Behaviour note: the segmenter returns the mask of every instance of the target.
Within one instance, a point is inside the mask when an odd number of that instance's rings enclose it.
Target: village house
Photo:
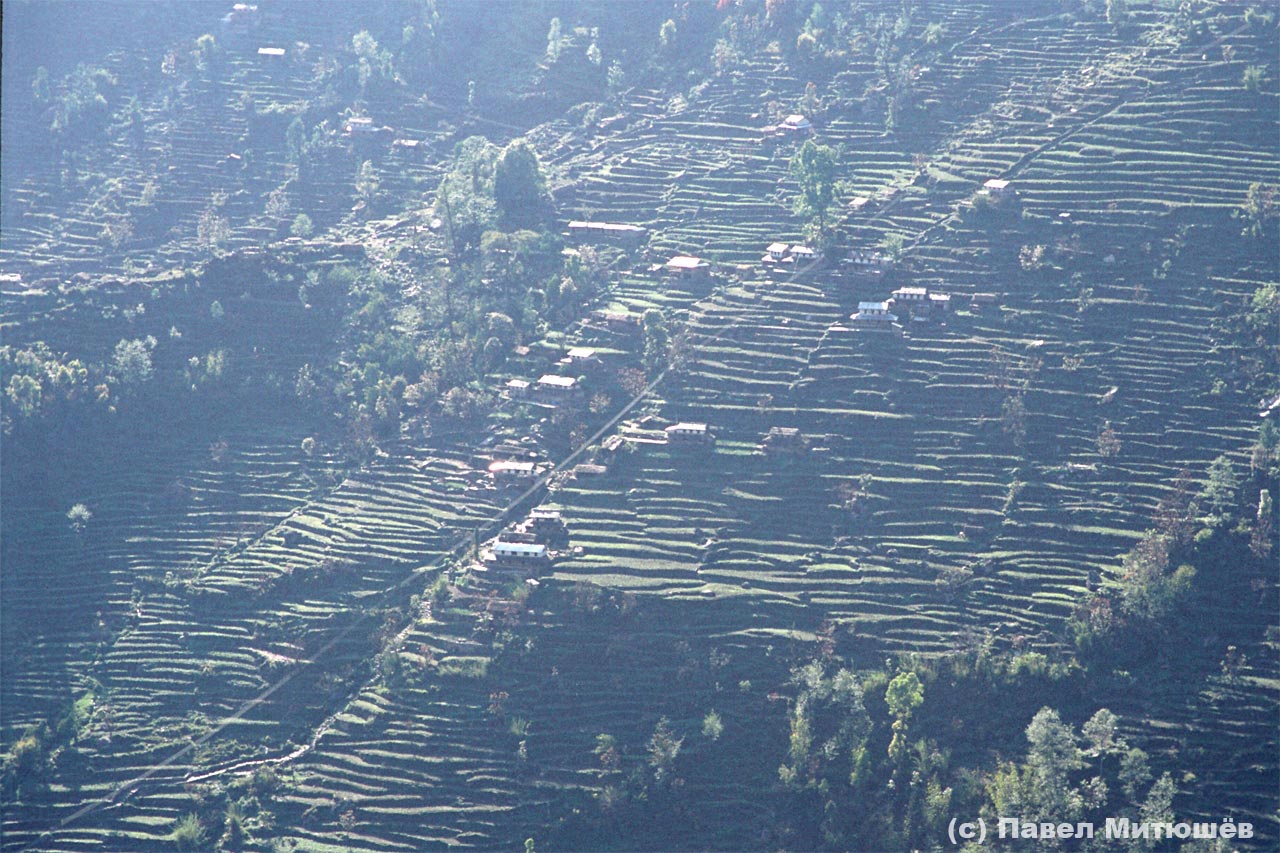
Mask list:
[[[598,365],[600,361],[595,349],[587,347],[574,347],[569,349],[563,361],[567,364],[578,366]]]
[[[898,324],[898,317],[890,311],[890,302],[859,302],[858,311],[851,316],[851,325],[855,331],[891,332],[898,335],[902,335],[902,326]]]
[[[599,242],[619,246],[626,249],[635,249],[644,243],[648,236],[648,229],[639,225],[590,221],[571,221],[568,225],[568,237],[583,242]]]
[[[882,276],[893,267],[894,263],[892,258],[883,253],[869,250],[854,250],[849,252],[841,262],[842,270],[858,275],[873,276],[877,277]]]
[[[781,123],[764,126],[760,130],[762,144],[772,144],[788,138],[807,136],[811,135],[813,131],[812,123],[804,115],[794,114],[786,117]]]
[[[487,470],[495,485],[501,486],[524,485],[535,479],[537,472],[534,462],[500,460],[490,464]]]
[[[761,259],[761,263],[768,267],[778,268],[783,265],[799,264],[807,264],[821,259],[822,256],[820,252],[802,244],[791,244],[776,242],[768,246],[765,254]]]
[[[693,256],[678,255],[670,259],[665,265],[665,271],[670,277],[682,280],[698,280],[706,278],[709,274],[710,266],[709,262]]]
[[[267,46],[258,47],[257,54],[259,58],[270,61],[276,61],[283,60],[286,55],[286,48]]]
[[[923,287],[900,287],[892,292],[891,304],[894,309],[913,309],[928,306],[928,289]]]
[[[561,376],[553,374],[546,374],[539,378],[536,385],[536,396],[542,401],[556,404],[569,402],[578,398],[582,390],[577,378]]]
[[[793,114],[786,117],[778,128],[785,133],[790,133],[804,135],[808,135],[812,133],[813,127],[809,119],[802,115],[798,114]]]
[[[996,293],[974,293],[970,298],[970,303],[969,307],[971,311],[980,311],[986,308],[994,307],[998,307],[999,301]]]
[[[806,440],[798,428],[773,426],[763,438],[758,448],[767,453],[790,452],[797,452],[806,449]]]
[[[664,431],[669,444],[695,444],[699,445],[713,443],[714,437],[707,424],[703,423],[682,422],[666,427]]]
[[[518,400],[528,398],[530,392],[531,384],[528,380],[516,378],[508,380],[505,386],[505,393],[508,399]]]
[[[979,191],[978,195],[986,197],[993,201],[998,202],[1016,196],[1016,191],[1012,189],[1010,180],[992,178],[986,181],[983,186]]]
[[[893,291],[890,303],[893,309],[897,311],[906,310],[917,320],[946,313],[950,308],[950,294],[931,292],[926,287],[901,287]]]
[[[236,3],[232,8],[221,20],[222,26],[231,33],[242,33],[255,26],[260,22],[259,6],[242,3]]]
[[[568,542],[568,529],[559,510],[534,508],[519,528],[534,537],[535,541],[549,545]]]
[[[562,514],[559,510],[549,509],[539,507],[531,510],[528,518],[528,522],[531,528],[536,531],[549,530],[565,530],[565,525]]]
[[[350,136],[372,136],[392,132],[389,127],[375,125],[372,118],[365,116],[352,116],[344,123],[344,134]]]
[[[793,245],[791,248],[791,255],[796,263],[805,264],[816,262],[822,259],[822,252],[804,245]]]
[[[637,331],[641,328],[642,320],[640,315],[622,311],[595,310],[591,315],[594,320],[601,322],[611,331],[622,333],[628,333]]]
[[[766,265],[782,263],[789,259],[791,245],[784,243],[776,242],[769,245],[766,250],[766,254],[762,257],[761,262]]]
[[[546,545],[535,543],[511,542],[495,541],[490,550],[494,561],[499,567],[508,568],[535,569],[543,567],[550,562]]]
[[[515,524],[504,528],[498,535],[495,541],[499,543],[522,544],[543,544],[538,542],[537,538],[532,532],[525,530],[523,524]]]

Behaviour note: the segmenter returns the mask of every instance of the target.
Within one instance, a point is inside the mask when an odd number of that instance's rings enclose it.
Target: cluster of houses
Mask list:
[[[898,319],[904,315],[917,322],[933,320],[942,320],[952,311],[953,299],[950,293],[931,291],[925,287],[904,286],[894,290],[888,300],[859,302],[857,311],[850,317],[849,326],[853,331],[890,333],[900,337],[905,330]],[[974,313],[998,304],[998,296],[993,293],[975,293],[970,297],[969,310]]]
[[[812,122],[802,114],[792,114],[783,119],[780,123],[764,126],[760,130],[762,144],[796,138],[805,138],[813,134],[814,130]]]
[[[632,224],[597,221],[575,220],[568,223],[565,236],[578,243],[602,244],[615,246],[628,251],[638,249],[648,241],[649,233],[646,227]],[[653,272],[661,271],[668,279],[686,282],[695,282],[709,280],[712,264],[704,259],[694,256],[681,254],[673,256],[663,264],[654,267]]]
[[[904,329],[899,320],[901,313],[906,313],[913,319],[918,321],[944,317],[951,309],[951,295],[947,293],[931,292],[925,287],[903,287],[896,289],[888,300],[859,302],[857,311],[850,316],[849,327],[858,332],[889,333],[898,336],[903,336]]]
[[[759,263],[772,275],[786,274],[800,267],[822,262],[824,258],[822,251],[803,244],[790,244],[778,241],[769,245]],[[894,259],[886,253],[870,249],[858,249],[849,251],[838,263],[839,275],[861,278],[881,278],[894,268]]]
[[[882,277],[894,267],[894,259],[889,255],[880,251],[870,250],[851,250],[840,262],[841,272],[848,272],[858,276],[878,278]]]
[[[524,520],[504,528],[480,556],[482,566],[496,570],[532,574],[550,566],[553,558],[569,545],[569,532],[561,513],[557,509],[533,508]]]
[[[803,244],[789,244],[781,242],[774,242],[766,248],[765,254],[761,257],[761,263],[770,273],[785,272],[795,269],[799,265],[805,265],[817,262],[822,260],[822,255],[820,251]]]
[[[508,399],[523,401],[552,408],[580,403],[584,397],[583,385],[577,376],[562,375],[558,373],[545,373],[534,382],[518,378],[511,378],[505,385],[504,394]],[[593,347],[571,347],[558,363],[560,369],[588,372],[598,368],[602,363]]]

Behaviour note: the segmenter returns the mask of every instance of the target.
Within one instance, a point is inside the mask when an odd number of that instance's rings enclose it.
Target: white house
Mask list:
[[[521,565],[536,565],[546,562],[548,558],[547,547],[542,544],[511,542],[498,541],[493,544],[491,551],[496,560],[502,563]]]
[[[536,385],[537,396],[556,402],[571,400],[581,389],[577,379],[573,377],[566,377],[553,374],[546,374],[539,378]]]
[[[786,117],[780,126],[780,129],[789,132],[806,134],[812,132],[812,123],[805,116],[798,114],[794,114]]]
[[[347,120],[344,126],[344,132],[349,135],[368,134],[376,133],[379,129],[373,122],[372,118],[365,116],[353,116]]]
[[[788,257],[791,247],[788,243],[774,242],[767,247],[765,256],[761,259],[763,263],[778,263],[782,262]]]
[[[496,484],[511,484],[524,482],[532,480],[536,475],[536,468],[533,462],[510,461],[502,460],[491,463],[487,469]]]
[[[713,437],[706,423],[681,422],[665,428],[664,432],[669,443],[699,443],[708,441]]]
[[[890,312],[890,302],[860,302],[856,313],[851,316],[851,324],[855,331],[879,331],[901,333],[901,326],[897,324],[898,317]]]
[[[1010,181],[1002,179],[993,179],[986,180],[980,193],[994,198],[1002,198],[1013,194]]]

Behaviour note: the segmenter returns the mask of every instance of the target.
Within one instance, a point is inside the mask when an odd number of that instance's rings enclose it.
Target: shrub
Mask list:
[[[206,838],[205,830],[197,815],[190,813],[176,821],[171,838],[179,850],[197,850],[203,848]]]

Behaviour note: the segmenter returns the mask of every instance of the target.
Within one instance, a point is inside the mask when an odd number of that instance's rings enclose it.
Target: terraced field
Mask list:
[[[85,721],[44,787],[3,808],[3,850],[168,850],[179,818],[248,791],[249,849],[512,849],[531,836],[570,846],[608,844],[590,818],[623,775],[595,762],[596,735],[611,733],[636,765],[660,717],[691,733],[712,708],[726,721],[723,742],[686,737],[683,784],[701,806],[655,797],[645,825],[613,827],[656,848],[768,846],[772,816],[756,806],[787,753],[787,705],[777,693],[824,632],[834,632],[859,668],[896,654],[943,658],[980,636],[999,650],[1070,656],[1068,622],[1086,593],[1110,581],[1184,468],[1199,480],[1221,453],[1246,469],[1258,402],[1234,382],[1222,321],[1276,276],[1274,249],[1257,252],[1231,217],[1252,182],[1278,182],[1276,95],[1245,91],[1240,74],[1255,63],[1277,78],[1273,33],[1232,18],[1221,37],[1183,30],[1145,9],[1124,38],[1103,21],[1040,17],[1006,21],[987,7],[922,4],[949,37],[913,79],[919,134],[889,133],[869,88],[878,70],[865,55],[822,78],[818,141],[841,146],[842,194],[884,198],[841,223],[854,249],[902,240],[903,259],[884,279],[852,278],[820,265],[772,278],[757,263],[769,242],[800,239],[788,148],[758,143],[768,103],[800,104],[809,78],[768,46],[689,92],[632,88],[609,130],[589,135],[565,118],[528,130],[551,177],[560,215],[645,224],[654,236],[637,262],[613,270],[599,308],[660,309],[682,334],[678,361],[616,429],[631,440],[656,423],[707,422],[717,436],[714,448],[633,440],[586,450],[608,473],[557,477],[528,498],[562,510],[576,547],[533,586],[465,570],[471,537],[492,534],[513,496],[489,488],[476,457],[482,432],[403,436],[358,472],[342,475],[336,459],[299,453],[306,428],[253,422],[228,433],[224,453],[175,448],[125,472],[96,472],[79,491],[94,512],[92,540],[68,530],[63,506],[6,510],[3,705],[6,743],[81,696]],[[1195,774],[1180,793],[1178,816],[1253,819],[1263,848],[1275,842],[1277,659],[1267,637],[1277,579],[1240,573],[1209,579],[1207,656],[1235,645],[1247,661],[1230,683],[1206,680],[1194,690],[1113,683],[1099,693],[1161,768]],[[278,152],[229,168],[222,159],[255,138],[246,104],[307,104],[313,69],[301,60],[273,68],[242,51],[202,88],[185,90],[150,159],[124,147],[111,168],[135,188],[163,176],[159,207],[173,237],[127,253],[131,268],[171,268],[198,258],[197,223],[214,193],[225,193],[231,250],[259,246],[280,236],[260,200],[293,174]],[[51,192],[53,174],[33,174],[5,196],[23,207],[6,221],[1,262],[30,276],[124,271],[125,254],[104,258],[88,205]],[[446,169],[451,142],[439,103],[371,102],[368,109],[428,150],[372,156],[383,190],[410,210]],[[399,224],[351,215],[351,151],[307,181],[297,201],[321,226],[340,226],[390,276],[402,273]],[[966,297],[996,292],[1000,304],[909,325],[905,338],[852,332],[844,325],[855,306],[911,284]],[[552,339],[600,347],[617,367],[639,364],[643,342],[579,321]],[[5,330],[23,340],[50,338],[60,319],[35,298],[4,306]],[[664,282],[647,264],[694,253],[715,264],[707,286]],[[809,447],[796,455],[763,453],[756,445],[775,426],[799,428]],[[509,438],[545,425],[512,404],[487,429]],[[1014,181],[1016,204],[974,205],[974,191],[991,176]],[[153,57],[120,54],[109,66],[122,77]],[[1109,425],[1120,439],[1118,453],[1100,453],[1099,433]]]

